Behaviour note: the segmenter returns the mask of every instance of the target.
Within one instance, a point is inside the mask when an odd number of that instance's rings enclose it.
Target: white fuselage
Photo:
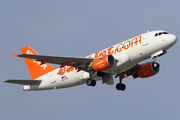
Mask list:
[[[156,33],[165,32],[163,31],[151,31],[153,32],[148,32],[140,35],[131,39],[127,40],[123,42],[110,47],[93,54],[88,56],[87,57],[95,59],[105,55],[110,54],[115,58],[115,65],[109,69],[102,72],[113,74],[112,75],[121,73],[133,67],[143,60],[150,58],[154,55],[160,51],[169,49],[169,48],[173,46],[177,40],[175,35],[169,34],[164,34],[155,36]],[[59,75],[58,73],[60,69],[61,68],[57,68],[57,69],[38,78],[37,80],[42,80],[41,84],[38,86],[32,86],[25,85],[23,89],[26,90],[38,90],[53,89],[57,89],[75,86],[86,83],[86,80],[90,78],[90,76],[88,72],[82,70],[78,72],[77,71],[76,69],[71,70],[73,71],[66,72],[65,71],[63,75]],[[96,80],[100,80],[101,78],[96,75],[96,73],[91,77]],[[67,68],[68,70],[68,66],[66,66]]]

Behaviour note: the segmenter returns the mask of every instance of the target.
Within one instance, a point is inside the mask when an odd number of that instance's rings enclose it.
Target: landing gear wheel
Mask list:
[[[88,79],[86,82],[87,85],[89,86],[93,86],[93,88],[96,84],[96,81],[91,79]]]
[[[116,89],[119,90],[124,91],[126,89],[126,85],[122,83],[122,81],[125,76],[125,74],[124,73],[120,73],[119,76],[119,80],[120,82],[116,85]]]
[[[91,86],[94,87],[96,85],[96,81],[94,80],[92,80]]]
[[[86,82],[87,85],[90,86],[91,86],[92,80],[88,79]]]
[[[126,89],[126,85],[122,83],[118,83],[116,86],[116,89],[119,90],[124,91]]]

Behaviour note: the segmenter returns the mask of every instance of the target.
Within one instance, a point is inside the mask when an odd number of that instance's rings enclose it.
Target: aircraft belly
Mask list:
[[[73,72],[62,76],[61,77],[59,80],[58,84],[58,88],[63,88],[75,86],[80,85],[85,83],[85,81],[81,79],[80,78],[81,75],[83,71],[78,72],[78,74],[75,70],[74,73],[75,71],[76,73],[75,75]]]

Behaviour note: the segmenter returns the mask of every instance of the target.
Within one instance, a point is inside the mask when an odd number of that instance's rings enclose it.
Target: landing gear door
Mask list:
[[[105,83],[108,85],[113,85],[114,83],[113,77],[111,73],[110,76],[110,80],[107,82]]]
[[[143,37],[142,42],[143,46],[149,45],[148,44],[148,36],[149,32],[148,32],[144,34]]]

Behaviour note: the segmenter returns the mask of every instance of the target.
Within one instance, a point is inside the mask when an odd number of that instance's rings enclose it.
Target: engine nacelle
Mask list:
[[[97,59],[92,62],[92,66],[95,71],[101,71],[106,70],[110,68],[115,64],[115,60],[113,56],[111,55],[106,55],[102,57]]]
[[[146,64],[145,64],[138,68],[137,72],[137,76],[135,77],[147,78],[145,77],[150,77],[158,73],[159,71],[160,64],[158,63],[150,62]]]

